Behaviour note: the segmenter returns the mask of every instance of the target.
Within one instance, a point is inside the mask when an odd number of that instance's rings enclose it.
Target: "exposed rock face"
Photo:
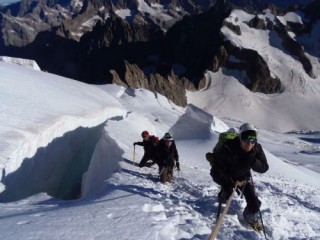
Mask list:
[[[260,29],[264,30],[268,28],[267,27],[264,20],[260,18],[257,16],[256,15],[253,19],[248,22],[248,26],[256,29]]]
[[[166,78],[157,73],[146,76],[142,70],[136,65],[125,62],[125,68],[123,76],[119,76],[119,74],[115,71],[111,69],[112,78],[113,76],[112,82],[117,83],[115,84],[122,85],[128,87],[144,88],[161,94],[172,100],[175,103],[181,106],[187,106],[187,101],[184,87],[180,80],[175,78],[177,76],[167,76]]]
[[[282,92],[283,88],[281,83],[279,79],[273,78],[271,77],[269,68],[267,64],[263,59],[256,51],[249,49],[241,49],[235,46],[228,42],[225,43],[226,50],[228,54],[233,56],[242,61],[238,62],[227,62],[226,66],[232,69],[238,69],[246,71],[249,81],[244,83],[251,91],[256,92],[269,93],[273,93]]]
[[[38,1],[24,0],[22,2],[0,9],[0,21],[2,29],[0,33],[0,55],[5,55],[36,60],[41,69],[88,83],[114,83],[135,88],[145,88],[164,95],[180,106],[185,106],[187,102],[185,94],[186,90],[195,91],[204,87],[206,83],[205,74],[207,70],[215,72],[222,68],[242,70],[246,73],[247,80],[242,83],[252,91],[268,94],[284,91],[280,80],[271,76],[268,65],[257,51],[237,47],[226,40],[221,30],[224,26],[240,37],[242,33],[236,22],[225,21],[235,7],[226,0],[216,0],[215,5],[209,0],[198,1],[194,0],[144,0],[144,7],[140,6],[141,1],[135,0],[42,0]],[[255,4],[262,5],[265,1],[256,1],[254,5],[250,0],[243,0],[240,5],[256,16],[246,22],[249,27],[265,31],[274,31],[280,36],[287,51],[299,59],[305,71],[312,77],[314,76],[312,66],[301,44],[289,36],[288,31],[292,31],[297,35],[312,31],[312,23],[319,18],[319,5],[316,0],[310,7],[300,8],[297,4],[282,10],[271,3],[267,6],[274,15],[284,16],[288,11],[295,10],[304,11],[312,20],[306,24],[291,22],[285,24],[267,19],[263,20],[254,8]],[[232,61],[233,57],[240,61]]]
[[[215,55],[219,58],[221,54],[219,50],[223,42],[223,37],[220,31],[225,17],[229,15],[231,11],[231,6],[225,1],[219,0],[215,6],[211,8],[206,12],[202,14],[194,16],[186,17],[171,28],[170,28],[165,37],[162,54],[160,55],[162,62],[175,63],[180,63],[185,67],[186,71],[182,76],[187,78],[196,89],[200,88],[199,84],[203,78],[203,74],[208,68],[213,66],[212,61]]]
[[[304,50],[301,44],[295,40],[289,35],[288,31],[291,31],[299,35],[305,32],[308,26],[306,26],[300,23],[294,22],[287,22],[286,26],[279,22],[277,26],[274,26],[272,22],[269,21],[267,25],[266,25],[264,20],[259,18],[257,16],[248,22],[248,26],[257,29],[263,29],[263,30],[267,29],[276,31],[283,42],[282,43],[285,49],[298,58],[302,65],[305,71],[310,77],[314,78],[315,76],[313,72],[313,68],[311,63],[305,54]],[[296,10],[300,7],[297,5],[291,5],[286,11],[282,11],[278,10],[276,6],[272,4],[269,4],[268,7],[272,12],[281,15],[285,15],[289,11]],[[320,7],[318,10],[320,15]]]
[[[296,56],[297,56],[303,67],[305,71],[310,77],[314,78],[313,68],[311,63],[310,61],[305,54],[303,47],[297,42],[290,37],[290,36],[283,25],[281,26],[280,24],[280,26],[276,28],[276,30],[283,41],[283,46],[292,54]]]
[[[216,72],[218,71],[220,67],[225,65],[228,59],[229,55],[227,51],[224,46],[220,46],[218,51],[216,55],[213,57],[212,61],[211,66],[208,67],[208,69],[214,72]]]
[[[71,18],[74,13],[72,10],[67,9],[63,7],[59,4],[57,4],[52,7],[48,6],[44,0],[40,1],[24,0],[20,2],[7,7],[1,10],[0,16],[0,20],[2,28],[1,35],[0,47],[15,46],[19,47],[24,46],[33,42],[37,35],[41,32],[51,30],[55,27],[59,26],[63,20]],[[63,4],[69,6],[71,1],[67,1]],[[71,6],[70,9],[74,9]]]
[[[85,46],[84,47],[88,49],[95,49],[108,48],[114,46],[118,46],[134,42],[146,43],[155,39],[159,37],[163,36],[163,32],[159,28],[153,27],[147,24],[138,24],[134,23],[130,24],[117,16],[113,16],[105,21],[104,25],[100,20],[93,29],[95,31],[89,32],[82,37],[81,41]]]
[[[239,35],[241,35],[241,31],[240,27],[232,24],[232,23],[225,21],[224,21],[223,25],[227,27],[236,34]]]

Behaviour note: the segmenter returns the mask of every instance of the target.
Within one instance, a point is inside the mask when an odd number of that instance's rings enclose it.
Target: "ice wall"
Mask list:
[[[85,195],[92,193],[100,187],[104,183],[104,179],[108,177],[114,171],[118,168],[118,163],[113,161],[112,157],[106,164],[106,151],[111,151],[110,148],[116,148],[111,139],[106,134],[104,130],[104,123],[94,128],[86,128],[80,127],[73,131],[66,133],[61,137],[53,140],[46,148],[39,148],[35,156],[31,158],[25,159],[19,169],[3,178],[2,183],[7,187],[0,195],[0,202],[7,202],[19,200],[40,192],[45,192],[53,197],[61,199],[73,199],[81,197],[81,188],[85,191]],[[112,150],[115,154],[111,154],[117,159],[121,159],[121,151]],[[85,172],[86,178],[82,179]],[[93,165],[90,164],[93,158]]]

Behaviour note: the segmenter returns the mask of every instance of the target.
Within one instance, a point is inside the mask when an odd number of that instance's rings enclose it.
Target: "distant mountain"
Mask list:
[[[244,48],[228,40],[223,29],[231,29],[234,34],[241,35],[241,29],[236,21],[227,20],[236,8],[247,12],[250,17],[246,23],[249,28],[256,29],[274,34],[280,39],[285,53],[297,58],[301,63],[301,70],[307,73],[312,78],[316,77],[313,64],[308,55],[320,58],[320,49],[316,31],[318,26],[320,13],[319,1],[299,1],[295,4],[287,5],[290,1],[279,1],[191,0],[132,0],[126,1],[98,0],[53,0],[39,1],[26,0],[2,8],[0,14],[1,30],[0,55],[34,59],[43,70],[89,83],[113,83],[133,87],[141,87],[163,94],[178,105],[186,106],[185,89],[194,91],[203,88],[206,83],[205,74],[207,70],[215,72],[222,68],[235,69],[242,71],[247,75],[248,81],[243,83],[250,90],[267,94],[274,93],[281,93],[285,88],[280,78],[271,73],[266,58],[253,48]],[[303,36],[312,36],[311,45],[309,39]],[[290,19],[290,15],[296,16],[295,20]],[[256,44],[253,38],[251,44]],[[301,16],[297,22],[297,16]]]
[[[311,3],[314,0],[230,0],[230,2],[239,6],[249,9],[252,8],[250,9],[261,11],[265,6],[269,4],[273,4],[281,8],[286,8],[291,5],[296,4],[300,5],[301,6],[305,6]]]

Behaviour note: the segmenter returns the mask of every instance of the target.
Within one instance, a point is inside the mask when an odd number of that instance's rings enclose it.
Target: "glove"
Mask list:
[[[133,145],[134,146],[138,143],[134,142]]]
[[[176,167],[179,172],[180,170],[180,166],[179,161],[176,161]]]
[[[214,156],[213,153],[209,152],[207,154],[206,152],[206,156],[205,154],[207,160],[208,160],[210,164],[211,166],[214,160]]]
[[[255,164],[256,160],[255,155],[254,154],[250,154],[247,158],[246,161],[250,168],[253,168],[251,167]]]

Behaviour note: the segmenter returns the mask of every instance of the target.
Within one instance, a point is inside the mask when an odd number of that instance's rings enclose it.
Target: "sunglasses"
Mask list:
[[[257,140],[255,136],[248,136],[247,138],[243,139],[240,140],[248,144],[250,143],[253,144],[257,143]]]

